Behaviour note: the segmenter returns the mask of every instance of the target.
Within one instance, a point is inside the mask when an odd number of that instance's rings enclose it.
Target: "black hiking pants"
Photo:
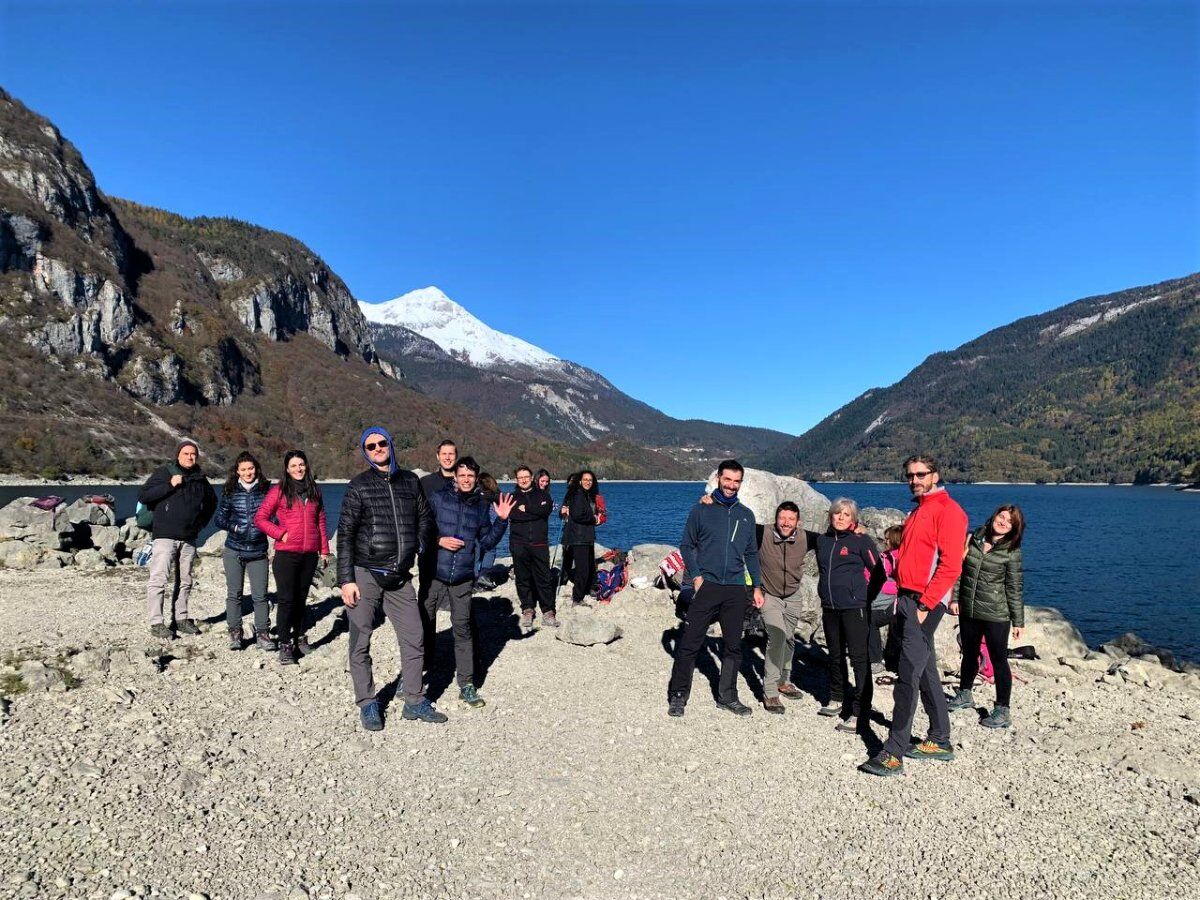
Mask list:
[[[554,594],[549,564],[549,549],[545,546],[533,546],[517,544],[511,546],[514,577],[521,609],[525,610],[540,607],[543,614],[555,612]]]
[[[307,629],[307,616],[306,601],[318,564],[319,554],[315,552],[301,553],[278,551],[274,555],[273,568],[278,595],[277,618],[277,634],[280,642],[294,642],[304,635]]]
[[[573,566],[572,579],[572,599],[574,603],[580,603],[590,593],[592,582],[596,575],[595,554],[595,544],[578,544],[571,545]]]
[[[963,616],[959,620],[962,657],[960,676],[960,690],[971,690],[978,673],[981,642],[985,642],[993,669],[996,691],[996,706],[1010,706],[1012,686],[1012,676],[1007,654],[1010,626],[1009,622],[994,622]]]
[[[718,693],[719,702],[729,702],[737,699],[737,678],[742,658],[741,641],[749,593],[745,585],[723,585],[705,582],[689,604],[675,651],[675,656],[668,688],[668,697],[681,696],[686,700],[690,693],[697,658],[704,645],[708,628],[714,620],[719,620],[724,648],[722,657]]]
[[[870,713],[873,696],[873,682],[870,671],[869,636],[872,629],[869,609],[838,610],[822,608],[823,627],[829,656],[828,667],[832,702],[841,704],[840,717],[845,721],[856,715],[865,722]],[[852,693],[848,685],[847,655],[854,672],[855,687]]]

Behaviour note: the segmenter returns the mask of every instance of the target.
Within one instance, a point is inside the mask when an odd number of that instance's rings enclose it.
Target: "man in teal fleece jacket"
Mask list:
[[[669,716],[683,716],[690,691],[697,657],[704,643],[708,627],[717,619],[720,623],[724,647],[716,706],[738,715],[749,716],[752,710],[737,697],[737,677],[742,657],[741,641],[747,603],[747,583],[753,585],[753,602],[757,608],[763,605],[754,512],[738,501],[737,494],[744,476],[744,468],[735,460],[724,460],[717,469],[718,488],[712,493],[712,504],[698,503],[689,515],[680,548],[688,573],[692,574],[695,591],[677,643],[674,662],[668,688]]]

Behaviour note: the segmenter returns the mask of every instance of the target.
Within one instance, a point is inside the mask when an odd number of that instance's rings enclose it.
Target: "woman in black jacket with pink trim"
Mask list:
[[[819,570],[818,593],[822,607],[822,619],[829,661],[830,698],[819,710],[819,715],[840,717],[836,730],[853,733],[867,731],[873,696],[869,654],[870,604],[885,580],[880,554],[873,540],[865,534],[857,533],[859,514],[858,505],[852,500],[840,497],[830,505],[829,528],[822,534],[806,531],[807,545],[815,552]],[[852,695],[848,689],[847,654],[854,671],[855,689]]]

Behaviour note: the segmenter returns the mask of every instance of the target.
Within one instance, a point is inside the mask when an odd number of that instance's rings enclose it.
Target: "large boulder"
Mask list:
[[[679,548],[670,545],[662,544],[639,544],[630,549],[629,580],[639,577],[646,577],[652,584],[659,574],[659,565],[666,556]]]
[[[72,525],[93,525],[116,526],[115,508],[111,504],[103,503],[95,503],[81,497],[66,508],[67,521]]]
[[[1040,658],[1044,660],[1056,660],[1060,658],[1083,658],[1089,653],[1088,648],[1079,631],[1056,609],[1048,607],[1025,606],[1025,631],[1019,641],[1010,641],[1010,646],[1021,646],[1032,645]],[[944,671],[958,671],[961,661],[961,651],[958,640],[958,618],[946,614],[935,633],[935,643],[939,664]]]
[[[15,569],[30,569],[38,565],[47,551],[36,544],[19,540],[0,543],[0,566]]]
[[[903,524],[906,515],[901,511],[893,508],[881,508],[867,507],[860,510],[860,522],[879,546],[881,550],[884,549],[884,533],[890,526]]]
[[[147,529],[141,528],[137,523],[135,517],[131,516],[119,525],[121,541],[126,547],[133,548],[139,547],[147,541],[151,537],[151,532]]]
[[[739,496],[740,501],[753,511],[758,523],[764,525],[773,524],[775,510],[782,501],[790,500],[798,505],[801,511],[801,527],[822,531],[828,523],[828,512],[830,500],[801,479],[788,476],[782,476],[761,470],[746,468]],[[706,490],[710,492],[717,487],[717,474],[714,470],[706,483]]]
[[[43,509],[30,505],[38,498],[28,496],[15,499],[0,510],[0,542],[16,540],[28,540],[59,549],[62,535],[70,535],[73,529],[66,512],[67,504],[60,503],[52,509]]]
[[[93,549],[86,549],[78,551],[75,555],[75,565],[84,571],[100,571],[106,569],[108,564],[100,551]]]
[[[93,524],[89,526],[91,544],[105,559],[115,561],[125,545],[121,538],[121,527],[113,525]]]
[[[220,557],[224,549],[227,532],[223,530],[218,530],[211,535],[198,550],[199,556],[214,557]]]

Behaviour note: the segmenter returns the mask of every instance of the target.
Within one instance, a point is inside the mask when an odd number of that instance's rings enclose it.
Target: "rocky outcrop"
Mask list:
[[[304,259],[301,274],[290,272],[257,282],[246,292],[233,297],[228,303],[248,332],[262,334],[273,340],[283,340],[297,333],[306,332],[340,355],[353,354],[371,362],[376,359],[365,319],[343,283],[317,260],[310,257]]]
[[[69,505],[62,501],[50,510],[31,505],[37,498],[21,497],[0,508],[0,567],[23,569],[38,567],[59,568],[65,565],[76,565],[95,570],[101,570],[113,565],[128,564],[131,555],[149,536],[132,517],[118,524],[113,505],[80,498]]]

